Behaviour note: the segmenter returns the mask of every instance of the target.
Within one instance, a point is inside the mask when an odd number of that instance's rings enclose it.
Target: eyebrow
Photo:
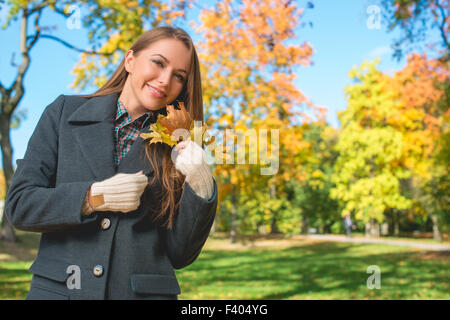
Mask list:
[[[167,58],[160,54],[154,54],[151,56],[155,56],[155,55],[159,56],[164,59],[167,63],[171,63],[170,62]],[[187,74],[187,71],[183,69],[178,69],[177,71],[183,72]]]

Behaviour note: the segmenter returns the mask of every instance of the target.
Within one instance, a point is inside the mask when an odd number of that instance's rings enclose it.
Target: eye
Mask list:
[[[152,60],[152,62],[160,66],[161,67],[163,67],[163,63],[161,61],[157,60]]]
[[[182,75],[178,74],[174,75],[179,79],[180,82],[184,82],[184,77]]]
[[[159,61],[161,60],[153,59],[155,60],[150,60],[154,63],[163,68],[164,66],[163,62]],[[184,76],[183,76],[180,74],[175,74],[175,75],[178,79],[180,82],[184,82],[185,80]]]

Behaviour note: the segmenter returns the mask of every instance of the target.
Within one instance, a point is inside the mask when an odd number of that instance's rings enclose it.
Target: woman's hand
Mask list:
[[[206,153],[199,145],[191,140],[186,140],[177,144],[174,149],[178,154],[175,161],[175,166],[182,174],[186,176],[186,182],[188,182],[194,191],[200,196],[207,199],[211,198],[214,191],[214,182],[211,170],[206,160]]]
[[[176,110],[173,105],[167,106],[167,111],[169,118],[161,118],[160,121],[161,124],[166,127],[165,133],[172,134],[174,130],[182,128],[183,129],[190,130],[193,119],[190,115],[186,110],[183,103],[180,103],[180,110]]]
[[[148,184],[148,178],[141,170],[137,173],[131,174],[119,173],[110,178],[100,182],[96,182],[91,185],[89,197],[89,202],[94,211],[115,211],[124,212],[124,213],[136,210],[140,204],[140,198],[145,189]]]

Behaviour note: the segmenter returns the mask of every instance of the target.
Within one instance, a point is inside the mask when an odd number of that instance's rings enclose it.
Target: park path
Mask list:
[[[393,240],[383,239],[369,239],[361,237],[355,237],[347,238],[346,236],[332,235],[307,235],[306,238],[310,239],[330,241],[348,242],[359,243],[374,243],[392,245],[403,246],[407,246],[421,249],[437,251],[450,251],[450,245],[440,244],[434,244],[422,243],[410,241]]]

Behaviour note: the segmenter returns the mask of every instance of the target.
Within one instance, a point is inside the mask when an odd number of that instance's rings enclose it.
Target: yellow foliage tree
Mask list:
[[[305,110],[299,110],[302,105],[318,118],[323,118],[325,109],[314,106],[294,84],[298,66],[308,66],[313,52],[312,46],[307,42],[299,43],[297,32],[303,10],[293,2],[274,0],[257,1],[253,0],[244,0],[237,3],[229,0],[217,2],[214,8],[202,9],[199,24],[192,24],[204,39],[199,45],[199,52],[202,68],[205,107],[210,115],[208,121],[210,126],[220,132],[226,129],[248,133],[254,130],[256,136],[267,129],[267,139],[258,139],[258,147],[250,143],[251,138],[241,144],[245,147],[245,163],[239,163],[237,156],[233,164],[227,163],[219,164],[216,169],[217,176],[221,179],[221,193],[228,193],[230,203],[232,242],[239,222],[242,227],[253,213],[260,215],[260,219],[251,226],[263,226],[269,231],[278,230],[288,232],[297,229],[299,217],[295,218],[291,216],[292,211],[285,200],[282,205],[277,201],[288,197],[284,189],[285,182],[291,179],[302,180],[302,175],[299,167],[302,161],[301,151],[309,145],[302,141],[300,121],[308,121],[312,119]],[[262,176],[261,171],[265,167],[260,152],[266,142],[270,154],[278,160],[278,165],[272,174]],[[262,199],[268,206],[267,210],[252,210],[246,201],[253,197]],[[228,140],[230,155],[234,158],[237,149],[233,141]],[[250,163],[253,156],[257,159],[256,163]],[[254,205],[262,205],[257,201]]]
[[[80,59],[71,72],[76,76],[70,87],[81,90],[90,85],[101,87],[116,68],[126,52],[137,38],[146,30],[161,25],[169,25],[174,24],[181,18],[185,18],[187,9],[191,7],[194,0],[176,0],[168,2],[157,0],[136,0],[132,1],[126,0],[79,0],[79,5],[88,7],[90,13],[82,18],[84,26],[88,29],[89,44],[93,49],[80,53]]]

